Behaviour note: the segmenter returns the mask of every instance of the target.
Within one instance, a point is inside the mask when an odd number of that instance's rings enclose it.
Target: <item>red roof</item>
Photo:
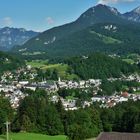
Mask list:
[[[128,97],[129,93],[127,92],[123,92],[121,95],[124,97]]]

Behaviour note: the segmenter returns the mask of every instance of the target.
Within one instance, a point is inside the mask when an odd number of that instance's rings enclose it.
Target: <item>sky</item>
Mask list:
[[[75,20],[84,12],[91,7],[92,7],[100,3],[108,5],[116,8],[122,13],[129,11],[139,6],[140,6],[140,0],[0,0],[0,28],[7,26],[12,27],[20,28],[24,28],[28,30],[40,31],[44,31],[50,28],[74,21]]]

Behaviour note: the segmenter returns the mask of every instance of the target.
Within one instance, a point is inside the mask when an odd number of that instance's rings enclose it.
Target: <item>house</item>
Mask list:
[[[75,110],[76,104],[76,100],[68,99],[69,100],[61,99],[63,105],[66,111],[67,110]]]
[[[125,133],[111,132],[104,132],[102,133],[98,136],[96,140],[140,140],[140,133]]]
[[[24,86],[29,84],[29,81],[19,81],[19,84]]]
[[[80,87],[84,87],[86,83],[83,79],[82,81],[79,81],[79,83]]]
[[[93,97],[91,98],[92,102],[98,102],[102,101],[102,98],[100,97]]]
[[[122,92],[121,96],[125,98],[127,98],[129,95],[129,93],[127,92]]]
[[[36,86],[28,85],[24,87],[26,88],[24,89],[29,89],[33,91],[35,91],[37,87]]]

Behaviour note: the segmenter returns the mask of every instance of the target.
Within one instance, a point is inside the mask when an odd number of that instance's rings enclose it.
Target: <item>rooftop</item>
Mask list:
[[[140,140],[140,133],[125,133],[111,132],[105,132],[101,133],[98,137],[97,140]]]

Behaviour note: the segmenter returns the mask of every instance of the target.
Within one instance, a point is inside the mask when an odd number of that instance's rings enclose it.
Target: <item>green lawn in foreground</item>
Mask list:
[[[11,134],[10,135],[10,139],[8,140],[66,140],[66,136],[61,135],[55,136],[51,136],[39,134],[27,133],[13,133]],[[0,136],[0,140],[5,140],[4,137],[5,136]]]
[[[54,136],[50,136],[41,134],[27,133],[12,133],[11,135],[10,133],[10,136],[9,140],[67,140],[66,136],[62,135]],[[4,136],[0,136],[0,140],[6,140],[6,137]],[[96,140],[96,138],[92,138],[90,139],[86,139],[89,140]]]

